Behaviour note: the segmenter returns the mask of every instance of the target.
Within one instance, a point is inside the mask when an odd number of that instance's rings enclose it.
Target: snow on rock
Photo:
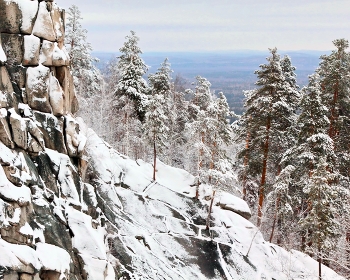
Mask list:
[[[36,244],[36,251],[38,258],[42,264],[43,269],[45,270],[49,270],[59,272],[64,275],[64,274],[67,275],[70,269],[71,258],[68,252],[65,250],[56,246],[49,244],[39,242],[39,243]]]
[[[46,1],[42,1],[39,5],[38,15],[33,28],[33,34],[38,37],[45,39],[49,41],[55,41],[56,39],[55,31],[54,30],[52,20],[50,13],[47,9],[47,6]]]
[[[2,47],[1,39],[1,35],[0,38],[0,65],[3,65],[7,60],[7,58],[5,53]]]
[[[64,94],[63,90],[60,85],[59,82],[55,76],[51,73],[50,72],[49,85],[49,98],[53,113],[56,116],[60,116],[64,115],[65,112],[64,107]]]
[[[113,150],[90,130],[88,133],[87,152],[90,162],[90,168],[87,172],[98,174],[97,178],[89,183],[98,185],[96,190],[98,200],[103,202],[108,226],[107,231],[114,231],[114,235],[107,238],[110,252],[120,260],[121,270],[129,277],[139,279],[292,279],[317,279],[317,262],[312,261],[305,266],[298,260],[301,256],[265,241],[260,231],[250,222],[242,216],[250,216],[250,211],[245,202],[231,194],[222,193],[217,196],[211,217],[211,227],[206,231],[206,222],[210,201],[193,199],[193,191],[190,185],[194,178],[185,171],[167,166],[160,162],[158,164],[156,182],[152,182],[152,166],[140,160],[133,161]],[[343,279],[331,270],[323,267],[324,279]],[[108,196],[118,199],[122,205],[110,200]]]
[[[250,219],[251,215],[251,211],[250,211],[249,207],[245,201],[239,198],[238,197],[226,192],[222,192],[217,199],[217,203],[224,209],[232,211],[242,216],[247,219]]]
[[[48,89],[48,85],[50,69],[40,64],[39,66],[35,67],[29,67],[27,70],[26,77],[27,81],[26,85],[26,89],[28,104],[32,109],[47,113],[51,113],[51,107],[49,103]],[[44,1],[40,3],[45,3]]]
[[[58,47],[58,45],[55,41],[54,46],[54,47],[52,55],[52,62],[53,66],[63,66],[68,64],[68,59],[66,55],[65,51],[64,51]]]
[[[43,40],[40,52],[40,58],[39,62],[45,66],[53,66],[52,59],[54,47],[54,43],[47,40]]]
[[[62,195],[67,201],[77,206],[81,206],[79,195],[72,175],[72,168],[70,160],[68,156],[61,154],[60,159],[58,178]]]
[[[20,27],[21,33],[26,34],[31,34],[33,29],[34,21],[38,11],[38,3],[36,0],[32,1],[23,1],[18,0],[18,4],[20,8],[22,16],[21,26]]]
[[[57,6],[58,5],[54,2],[52,6],[51,16],[53,21],[53,25],[56,36],[58,42],[63,42],[64,38],[64,10],[63,10]]]
[[[195,188],[190,186],[194,180],[194,176],[185,171],[185,170],[169,166],[163,163],[159,160],[157,160],[157,182],[162,185],[170,189],[179,193],[182,193],[191,197],[195,197]]]
[[[4,143],[7,147],[14,148],[14,144],[13,142],[11,133],[9,125],[7,119],[7,115],[8,111],[4,108],[0,108],[0,142]]]
[[[7,178],[3,168],[0,168],[0,197],[8,201],[14,201],[21,205],[25,205],[30,203],[31,201],[31,192],[29,188],[25,186],[19,187],[16,186],[10,182]]]
[[[101,260],[106,260],[106,248],[104,242],[104,235],[105,233],[104,228],[99,227],[96,229],[92,227],[92,220],[91,216],[85,214],[71,207],[66,207],[66,213],[68,220],[69,225],[72,230],[74,234],[73,243],[73,247],[77,248],[81,254],[87,255]]]
[[[13,108],[9,110],[10,114],[10,123],[12,128],[13,134],[13,139],[16,144],[17,145],[24,150],[28,148],[27,129],[25,120],[20,117]]]
[[[28,35],[24,36],[24,54],[23,58],[22,65],[27,66],[37,66],[39,63],[40,42],[40,38],[37,37],[33,35]]]
[[[66,114],[65,118],[66,130],[65,129],[66,135],[66,143],[67,145],[68,155],[72,157],[76,157],[80,156],[84,149],[86,144],[86,138],[80,130],[79,125],[79,123],[71,116]]]

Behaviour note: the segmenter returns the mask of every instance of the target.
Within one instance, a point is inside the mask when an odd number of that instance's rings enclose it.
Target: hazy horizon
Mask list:
[[[133,30],[140,39],[139,46],[145,52],[186,52],[191,51],[196,52],[219,51],[250,50],[262,51],[275,47],[282,50],[329,50],[334,49],[332,41],[336,39],[350,37],[350,18],[347,12],[350,8],[350,1],[346,0],[333,1],[329,0],[297,0],[293,1],[269,0],[264,1],[250,0],[243,1],[237,0],[218,0],[214,2],[207,0],[179,0],[175,1],[165,0],[152,0],[148,1],[134,0],[125,1],[119,0],[56,0],[57,4],[66,10],[73,4],[78,6],[83,17],[82,26],[88,30],[88,40],[95,51],[113,52],[121,47],[127,35]]]

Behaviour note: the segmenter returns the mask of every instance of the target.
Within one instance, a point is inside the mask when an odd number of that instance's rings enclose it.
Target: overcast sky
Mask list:
[[[345,38],[350,39],[350,0],[199,0],[56,0],[57,4],[66,10],[73,4],[78,6],[83,17],[82,26],[88,30],[88,41],[92,44],[94,51],[117,51],[122,45],[130,30],[134,30],[140,38],[139,45],[144,52],[155,51],[209,51],[232,50],[265,50],[272,47],[276,47],[281,50],[328,50],[333,49],[332,39]]]

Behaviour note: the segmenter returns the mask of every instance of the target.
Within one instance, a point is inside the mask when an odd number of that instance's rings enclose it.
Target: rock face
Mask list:
[[[213,212],[209,218],[210,228],[206,229],[210,201],[206,199],[212,192],[210,186],[201,185],[200,200],[194,199],[195,191],[191,186],[194,178],[185,171],[167,166],[159,162],[156,182],[152,182],[152,166],[140,160],[135,162],[112,149],[92,131],[85,127],[83,121],[73,116],[78,108],[67,54],[64,48],[64,12],[53,1],[19,0],[0,0],[0,280],[53,280],[179,279],[318,279],[318,264],[307,256],[297,252],[287,252],[278,246],[265,242],[259,230],[247,220],[251,214],[245,202],[231,194],[223,193],[214,198]],[[324,266],[325,277],[332,279],[343,279]]]

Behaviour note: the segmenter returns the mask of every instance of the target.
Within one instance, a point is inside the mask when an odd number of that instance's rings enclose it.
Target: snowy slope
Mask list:
[[[102,141],[92,130],[88,130],[87,135],[88,140],[87,151],[90,158],[90,167],[87,173],[98,175],[92,180],[96,187],[97,196],[104,208],[110,253],[120,260],[123,272],[134,279],[318,279],[318,263],[306,255],[296,251],[288,252],[277,246],[265,241],[256,227],[246,219],[232,211],[222,209],[219,205],[219,197],[213,209],[212,218],[212,226],[209,231],[204,228],[210,201],[193,199],[195,191],[190,185],[193,181],[192,176],[185,171],[158,163],[157,182],[152,182],[152,166],[142,161],[134,161],[118,153]],[[238,210],[244,209],[246,202],[227,194],[221,194],[222,198],[221,204],[237,205]],[[324,279],[343,279],[328,268],[323,267]]]

